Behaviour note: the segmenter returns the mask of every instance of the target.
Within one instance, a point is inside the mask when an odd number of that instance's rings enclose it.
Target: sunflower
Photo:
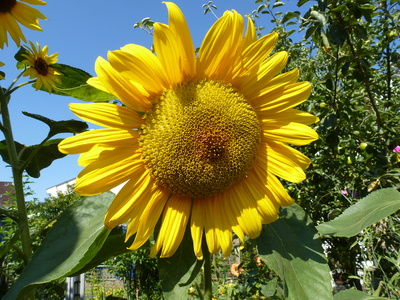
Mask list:
[[[279,37],[275,32],[257,39],[253,22],[248,18],[246,31],[243,17],[234,11],[227,11],[210,29],[203,40],[197,58],[184,15],[175,4],[168,2],[169,24],[154,23],[154,44],[156,55],[146,48],[132,44],[108,53],[108,61],[99,56],[95,65],[97,77],[89,79],[88,84],[113,94],[125,105],[104,103],[84,104],[71,104],[70,108],[79,118],[107,128],[93,130],[65,139],[59,146],[61,152],[68,154],[81,153],[78,163],[85,167],[77,177],[75,190],[82,195],[96,195],[118,185],[125,183],[111,204],[105,217],[105,226],[111,229],[119,224],[129,222],[125,239],[137,234],[129,249],[138,249],[148,240],[160,219],[160,228],[151,252],[152,256],[168,257],[174,254],[183,237],[186,227],[190,227],[195,256],[202,260],[202,239],[204,234],[209,253],[216,253],[220,250],[228,257],[232,248],[232,230],[243,242],[245,235],[253,239],[259,236],[263,225],[277,220],[280,206],[290,206],[293,201],[285,190],[277,176],[292,182],[305,180],[304,170],[311,163],[308,158],[288,145],[305,145],[317,139],[319,135],[307,126],[319,120],[316,116],[292,108],[309,98],[311,87],[308,82],[297,82],[299,73],[297,69],[279,75],[287,63],[288,53],[278,52],[269,57]]]
[[[36,9],[31,7],[24,3],[28,3],[32,5],[45,5],[46,2],[39,0],[23,0],[19,1],[15,0],[2,0],[0,3],[0,48],[3,49],[5,43],[8,47],[8,42],[7,31],[19,48],[20,44],[20,40],[26,41],[24,34],[23,34],[19,25],[17,22],[30,29],[40,31],[42,30],[39,24],[38,19],[47,19],[44,15]]]
[[[31,41],[29,46],[26,47],[28,54],[22,54],[26,59],[21,62],[28,66],[22,76],[29,76],[30,79],[37,78],[36,83],[36,90],[39,90],[43,85],[49,93],[52,91],[56,83],[60,83],[61,82],[59,77],[60,73],[50,66],[57,62],[58,53],[55,53],[49,56],[48,54],[48,47],[47,45],[42,48],[38,43],[34,44]]]

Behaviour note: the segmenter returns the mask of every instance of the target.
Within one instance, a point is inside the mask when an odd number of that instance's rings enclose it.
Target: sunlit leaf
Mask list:
[[[111,191],[100,195],[80,198],[65,211],[61,215],[49,232],[16,282],[12,285],[10,290],[2,300],[9,300],[22,299],[23,295],[33,289],[36,285],[45,283],[62,278],[74,273],[90,262],[102,246],[108,236],[110,231],[103,226],[103,217],[115,196]]]
[[[322,299],[327,300],[332,299],[332,291],[330,271],[316,230],[311,221],[302,208],[295,204],[289,207],[282,208],[281,214],[279,219],[271,224],[265,225],[259,238],[257,238],[258,249],[261,257],[266,263],[282,280],[285,287],[286,299],[296,299],[300,300],[315,299]]]
[[[66,65],[62,64],[54,64],[51,66],[63,75],[58,76],[61,80],[61,84],[57,84],[57,88],[51,92],[59,95],[70,96],[80,100],[92,102],[107,102],[111,100],[115,99],[115,96],[97,89],[87,84],[87,80],[93,76],[83,70]]]
[[[394,213],[400,209],[400,192],[392,188],[387,188],[375,191],[366,197],[360,200],[355,204],[346,209],[342,214],[333,220],[319,225],[317,228],[320,233],[326,235],[330,235],[344,237],[350,237],[356,235],[361,231],[367,227]]]

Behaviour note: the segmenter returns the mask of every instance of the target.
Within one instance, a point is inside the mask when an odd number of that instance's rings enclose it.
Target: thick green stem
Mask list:
[[[207,249],[205,252],[203,249],[204,259],[204,291],[205,291],[204,295],[204,299],[207,300],[212,300],[212,280],[211,261],[211,256]]]
[[[23,170],[20,165],[18,158],[18,155],[12,132],[9,110],[8,111],[9,94],[6,94],[0,89],[0,98],[1,112],[3,123],[3,132],[5,137],[10,165],[11,165],[15,192],[15,198],[17,203],[18,215],[18,225],[21,232],[21,239],[23,252],[26,259],[29,260],[32,254],[31,240],[27,215],[23,185]]]

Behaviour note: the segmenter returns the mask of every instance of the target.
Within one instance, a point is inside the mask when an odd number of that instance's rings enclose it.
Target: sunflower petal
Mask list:
[[[125,129],[140,128],[143,122],[142,118],[140,115],[133,111],[124,107],[113,104],[107,103],[97,103],[83,104],[73,103],[69,105],[72,112],[79,117],[84,120],[95,124],[100,126],[107,127],[112,127],[116,128]]]
[[[111,204],[106,214],[104,221],[105,226],[110,229],[116,226],[136,217],[140,217],[142,211],[134,210],[139,203],[147,203],[147,198],[150,194],[154,182],[149,174],[149,171],[142,168],[137,168],[132,171],[132,179],[127,182],[119,192]]]
[[[231,73],[234,66],[233,65],[242,49],[243,45],[243,37],[244,25],[243,18],[235,12],[226,11],[221,18],[217,20],[208,32],[205,37],[200,48],[198,59],[197,69],[198,77],[201,79],[205,77],[216,80],[219,79],[221,80]]]
[[[108,61],[100,57],[96,61],[95,66],[95,70],[101,83],[110,93],[114,95],[120,100],[127,106],[136,111],[146,111],[151,107],[151,103],[145,95],[139,91],[137,87],[130,83],[130,81],[113,68]],[[90,83],[90,79],[88,82]]]
[[[177,5],[171,2],[164,2],[168,8],[169,18],[169,28],[173,33],[177,42],[180,46],[176,50],[180,50],[179,54],[179,58],[181,70],[184,78],[191,79],[195,77],[196,73],[196,59],[193,42],[191,36],[186,20],[182,12]]]
[[[187,197],[183,197],[175,195],[173,195],[168,201],[164,210],[163,218],[161,227],[156,241],[151,251],[150,256],[153,257],[161,250],[160,258],[166,257],[170,257],[176,250],[179,246],[181,242],[184,235],[187,223],[189,218],[191,207],[191,201]]]
[[[162,190],[158,188],[153,189],[151,196],[148,202],[144,201],[143,202],[147,203],[145,209],[141,212],[138,211],[138,214],[141,215],[136,236],[134,242],[128,249],[132,250],[136,250],[142,246],[150,237],[153,232],[156,225],[164,209],[164,207],[169,197],[170,193],[167,191]],[[127,239],[132,235],[127,233]]]
[[[108,152],[103,151],[100,155],[98,159],[90,164],[83,170],[79,174],[76,181],[76,187],[75,189],[78,194],[87,196],[96,195],[108,191],[112,188],[117,186],[132,178],[135,171],[142,170],[144,169],[143,161],[141,159],[141,153],[136,153],[129,155],[129,152],[125,149],[120,150],[116,149]]]
[[[125,130],[110,128],[106,128],[104,129],[98,129],[84,132],[74,136],[65,139],[60,143],[58,147],[61,152],[67,154],[76,154],[86,152],[90,150],[94,146],[98,144],[109,145],[113,145],[115,149],[115,147],[126,147],[128,143],[130,147],[138,147],[138,142],[139,132],[132,130]]]

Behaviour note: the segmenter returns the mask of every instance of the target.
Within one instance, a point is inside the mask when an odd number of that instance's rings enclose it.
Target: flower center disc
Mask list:
[[[214,81],[203,80],[191,82],[166,90],[158,99],[152,110],[145,117],[145,123],[141,132],[141,145],[143,152],[143,156],[156,182],[176,194],[193,198],[206,198],[221,192],[245,176],[248,170],[252,167],[260,141],[260,130],[258,118],[255,112],[242,95],[229,85]]]
[[[17,3],[16,0],[2,0],[0,4],[0,13],[9,13],[15,5]]]

